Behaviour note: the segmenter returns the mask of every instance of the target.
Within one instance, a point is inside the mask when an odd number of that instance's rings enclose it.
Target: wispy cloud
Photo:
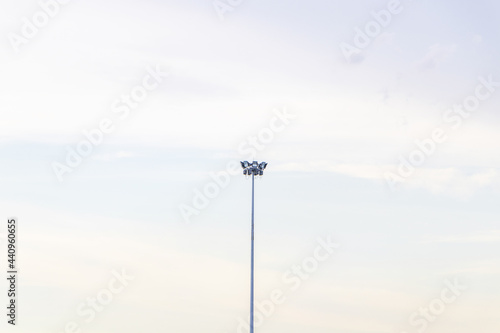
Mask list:
[[[133,152],[127,151],[118,151],[120,152],[113,153],[101,154],[97,154],[94,156],[92,156],[92,159],[97,160],[109,161],[119,159],[127,158],[131,158],[135,156]]]
[[[416,64],[418,68],[423,71],[434,69],[438,65],[447,59],[455,53],[457,46],[455,45],[447,45],[435,44],[430,46],[427,52],[423,58]]]
[[[500,242],[500,230],[490,230],[488,231],[484,231],[466,235],[454,235],[435,237],[424,240],[422,243],[483,243]]]
[[[472,173],[466,173],[459,168],[420,168],[414,177],[406,180],[401,186],[407,188],[424,189],[434,194],[443,194],[464,199],[473,195],[478,191],[490,187],[497,188],[500,184],[500,179],[497,169],[491,168],[479,170]],[[280,171],[317,172],[330,172],[350,177],[376,181],[383,181],[384,170],[389,170],[397,167],[397,165],[370,163],[343,163],[328,161],[323,161],[314,161],[307,163],[285,163],[274,167]]]

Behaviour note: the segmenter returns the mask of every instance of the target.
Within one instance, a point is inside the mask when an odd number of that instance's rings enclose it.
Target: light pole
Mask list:
[[[243,174],[246,175],[252,176],[252,202],[251,225],[251,268],[250,307],[250,333],[254,332],[253,328],[254,316],[254,180],[255,176],[262,176],[263,172],[266,167],[268,163],[264,162],[258,163],[256,160],[251,163],[247,161],[242,161],[241,165],[243,169]]]

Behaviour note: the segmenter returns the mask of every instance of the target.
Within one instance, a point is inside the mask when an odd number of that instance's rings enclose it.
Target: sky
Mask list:
[[[39,333],[49,332],[122,333],[151,332],[249,332],[251,179],[243,175],[239,161],[268,161],[264,175],[255,180],[255,268],[256,332],[375,333],[498,333],[500,326],[500,234],[498,202],[500,198],[500,125],[499,3],[493,0],[465,1],[396,0],[380,1],[147,0],[73,1],[64,0],[0,1],[0,247],[2,269],[6,274],[7,219],[18,218],[18,319],[14,328],[2,313],[2,332]],[[7,304],[7,280],[1,279],[2,304]]]

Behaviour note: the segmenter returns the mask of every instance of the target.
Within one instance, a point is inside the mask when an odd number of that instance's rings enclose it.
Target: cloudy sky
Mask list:
[[[241,323],[248,320],[249,304],[250,215],[251,183],[237,167],[240,160],[263,160],[270,163],[263,178],[256,180],[256,301],[266,305],[275,291],[282,291],[281,302],[261,311],[258,332],[377,333],[391,332],[498,333],[500,326],[500,233],[498,204],[500,197],[500,120],[499,3],[495,1],[365,0],[348,1],[220,0],[0,1],[0,202],[2,271],[6,271],[6,220],[14,215],[19,221],[19,272],[18,326],[14,329],[2,319],[2,332],[39,333],[51,332],[122,333],[151,332],[248,332]],[[6,302],[7,281],[0,282],[2,302]],[[330,253],[324,243],[341,245]],[[124,283],[119,292],[109,286]]]

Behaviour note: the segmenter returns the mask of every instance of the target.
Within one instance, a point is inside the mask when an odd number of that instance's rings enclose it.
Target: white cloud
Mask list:
[[[500,242],[500,230],[487,230],[489,231],[476,232],[471,234],[463,235],[450,235],[432,238],[423,241],[423,243],[483,243]]]
[[[435,44],[430,46],[427,53],[425,55],[417,64],[417,66],[419,69],[424,71],[436,68],[439,64],[446,60],[454,54],[457,48],[457,45],[447,45]]]
[[[117,151],[119,152],[103,154],[98,154],[92,155],[91,159],[97,160],[108,161],[119,159],[136,157],[134,153],[129,151]]]

